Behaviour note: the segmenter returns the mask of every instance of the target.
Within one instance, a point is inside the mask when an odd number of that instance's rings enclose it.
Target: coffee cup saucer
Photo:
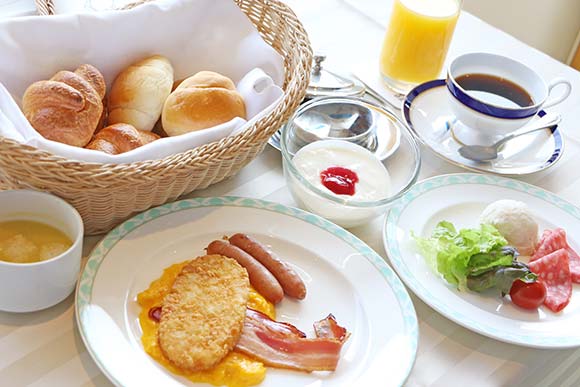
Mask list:
[[[463,144],[456,137],[454,133],[471,130],[459,121],[455,116],[448,105],[447,91],[444,79],[438,79],[418,85],[408,93],[403,102],[402,111],[404,121],[416,138],[424,145],[431,149],[436,155],[453,164],[471,170],[502,175],[524,175],[538,172],[546,169],[557,163],[562,156],[564,143],[558,126],[518,137],[508,142],[500,149],[497,159],[486,162],[478,162],[464,158],[459,153],[459,149]],[[538,115],[543,116],[546,112],[540,111]]]

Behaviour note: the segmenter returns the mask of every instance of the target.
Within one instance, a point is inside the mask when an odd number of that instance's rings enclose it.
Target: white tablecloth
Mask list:
[[[580,350],[536,350],[503,343],[472,332],[446,319],[412,295],[419,320],[420,338],[416,362],[406,384],[410,386],[481,386],[580,385]],[[0,313],[0,386],[106,386],[111,385],[89,356],[75,326],[72,296],[49,310],[24,315]],[[524,177],[523,180],[554,192],[580,207],[580,73],[529,47],[467,13],[462,13],[451,47],[449,57],[468,51],[489,51],[511,56],[528,64],[547,78],[562,76],[573,82],[573,94],[554,110],[563,114],[561,127],[566,139],[566,147],[563,157],[555,167],[544,172]],[[308,30],[314,48],[328,55],[327,66],[335,69],[377,71],[376,59],[391,5],[390,1],[368,0],[320,0],[314,1],[292,0],[287,2],[292,5]],[[294,205],[282,174],[280,154],[269,146],[260,156],[233,178],[188,196],[210,196],[233,195],[253,197]],[[423,147],[422,178],[462,170],[447,164]],[[381,239],[381,223],[379,219],[371,224],[350,230],[386,258]],[[99,238],[92,237],[85,240],[85,257]]]

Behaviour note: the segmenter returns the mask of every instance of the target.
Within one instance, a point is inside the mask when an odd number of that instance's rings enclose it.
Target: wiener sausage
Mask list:
[[[244,251],[226,241],[220,240],[215,240],[208,245],[207,249],[207,254],[219,254],[234,259],[243,267],[247,270],[250,282],[256,291],[265,297],[269,301],[275,304],[281,301],[284,296],[284,292],[280,284],[270,271],[254,258]]]
[[[279,258],[259,242],[242,233],[238,233],[228,238],[231,244],[238,247],[253,257],[267,268],[274,276],[278,280],[284,291],[288,296],[299,299],[304,299],[306,295],[306,288],[304,283],[297,273],[286,263]]]

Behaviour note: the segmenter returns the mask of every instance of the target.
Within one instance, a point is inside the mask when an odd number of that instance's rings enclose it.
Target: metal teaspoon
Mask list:
[[[495,160],[498,156],[498,149],[505,143],[517,137],[533,132],[546,129],[558,124],[561,120],[561,116],[554,114],[547,114],[533,123],[506,136],[489,146],[473,145],[465,145],[460,147],[458,151],[463,158],[481,162]]]

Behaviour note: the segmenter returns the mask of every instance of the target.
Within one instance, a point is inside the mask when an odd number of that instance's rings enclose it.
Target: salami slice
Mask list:
[[[569,303],[572,292],[572,286],[569,265],[569,255],[566,249],[560,249],[530,263],[529,264],[530,269],[536,274],[546,287],[547,293],[544,305],[554,312],[559,312]]]
[[[551,230],[547,229],[545,230],[544,230],[540,239],[536,246],[535,252],[531,258],[531,260],[534,260],[538,258],[541,250],[540,247],[544,246],[546,239],[554,232]]]
[[[570,271],[572,279],[572,282],[576,283],[580,283],[580,257],[569,245],[566,249],[569,255],[569,259]]]
[[[573,282],[580,283],[580,257],[569,245],[567,241],[565,230],[558,228],[554,230],[545,230],[534,254],[531,258],[530,262],[534,261],[560,249],[566,249],[568,253],[569,257],[570,271]]]
[[[567,243],[566,242],[565,231],[559,228],[554,230],[545,230],[539,243],[536,250],[530,260],[530,261],[534,261],[547,255],[555,251],[566,247]]]

